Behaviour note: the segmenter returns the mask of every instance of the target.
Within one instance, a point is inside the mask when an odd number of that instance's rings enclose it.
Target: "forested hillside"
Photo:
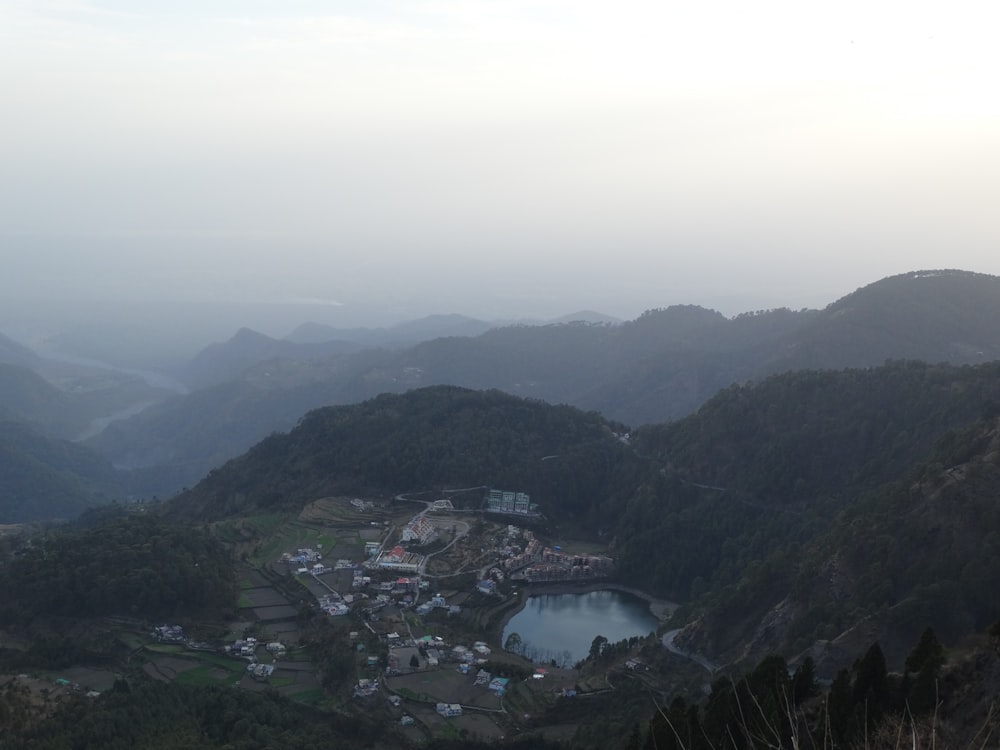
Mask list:
[[[819,650],[833,661],[855,651],[864,641],[880,639],[893,667],[906,655],[901,646],[917,636],[921,628],[931,625],[946,644],[955,642],[966,633],[983,630],[1000,617],[1000,607],[993,593],[1000,577],[1000,512],[996,500],[1000,492],[1000,410],[989,405],[982,419],[967,428],[947,431],[924,462],[900,478],[864,495],[845,509],[817,539],[801,547],[796,554],[770,555],[735,588],[721,589],[702,602],[703,618],[687,634],[686,643],[728,659],[774,651],[793,654],[811,648],[816,640],[833,642]]]
[[[652,458],[665,472],[657,493],[638,495],[623,512],[616,528],[622,540],[622,570],[681,601],[738,581],[774,553],[795,556],[796,547],[821,533],[838,513],[854,505],[864,493],[905,474],[926,455],[943,433],[977,419],[990,399],[1000,403],[1000,364],[969,368],[902,362],[867,370],[785,373],[753,385],[735,386],[720,393],[693,415],[674,424],[644,428],[633,435],[632,446],[641,454]]]
[[[440,386],[399,395],[384,395],[355,406],[331,407],[310,412],[290,434],[269,437],[240,458],[213,472],[196,487],[171,501],[167,509],[172,516],[199,519],[218,518],[265,508],[295,508],[329,494],[370,492],[388,494],[434,488],[491,485],[527,491],[549,516],[591,531],[610,518],[649,471],[648,463],[634,454],[615,434],[616,427],[596,415],[503,394]]]
[[[0,523],[16,523],[63,518],[72,518],[88,507],[106,503],[120,498],[122,494],[121,477],[105,459],[90,449],[62,440],[45,437],[18,422],[0,421]]]
[[[753,592],[754,607],[782,600],[808,546],[828,533],[842,513],[865,513],[863,499],[885,485],[908,475],[940,441],[1000,404],[1000,364],[966,367],[900,362],[866,370],[788,373],[721,392],[696,414],[675,424],[644,428],[626,442],[617,435],[623,429],[594,415],[510,396],[439,387],[380,397],[356,406],[326,408],[308,414],[290,434],[272,436],[166,506],[176,518],[211,519],[268,509],[294,509],[325,495],[369,492],[385,495],[437,487],[499,486],[527,490],[553,522],[612,542],[623,581],[679,601],[695,601],[709,593],[720,607],[730,591]],[[727,653],[753,633],[710,627],[712,641],[701,645],[711,653]],[[810,643],[820,622],[801,622],[793,637],[798,645]],[[875,546],[861,553],[855,568],[880,570]],[[977,510],[957,507],[956,522],[975,523]],[[825,628],[850,626],[849,619],[824,619]],[[983,611],[965,623],[983,626]],[[949,636],[958,631],[941,623],[941,632]],[[837,544],[851,545],[849,534]]]
[[[635,320],[619,325],[576,323],[498,328],[474,337],[443,337],[401,350],[372,350],[312,360],[274,359],[248,367],[250,359],[240,359],[241,379],[218,386],[210,395],[198,393],[169,402],[120,423],[91,442],[116,464],[138,469],[132,491],[141,495],[167,495],[198,481],[212,467],[243,452],[275,430],[287,430],[309,409],[327,405],[353,403],[384,393],[442,384],[505,392],[599,411],[608,418],[636,426],[686,417],[723,388],[790,370],[877,366],[888,359],[977,364],[1000,359],[1000,335],[994,322],[1000,318],[1000,278],[952,270],[903,274],[874,282],[819,311],[778,309],[748,313],[729,319],[717,312],[693,305],[677,305],[647,312]]]
[[[119,615],[158,618],[228,612],[235,603],[235,586],[230,553],[207,534],[194,529],[171,526],[160,520],[141,515],[77,531],[61,530],[34,537],[13,551],[0,567],[0,627],[24,629],[52,617],[80,618]]]

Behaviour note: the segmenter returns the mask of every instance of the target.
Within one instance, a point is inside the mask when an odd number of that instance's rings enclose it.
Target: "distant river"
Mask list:
[[[593,592],[530,596],[523,610],[513,616],[504,629],[501,643],[505,644],[511,633],[518,633],[524,645],[523,654],[534,661],[547,662],[554,658],[560,666],[570,666],[587,656],[594,638],[600,634],[612,643],[634,636],[644,636],[657,629],[658,620],[650,611],[648,603],[639,597],[620,591],[602,590]]]

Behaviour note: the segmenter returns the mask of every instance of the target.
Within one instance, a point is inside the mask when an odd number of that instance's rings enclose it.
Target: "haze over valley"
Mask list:
[[[530,0],[44,1],[0,0],[0,746],[3,750],[296,748],[598,750],[990,748],[1000,736],[1000,324],[1000,117],[995,90],[997,9],[987,2],[679,3]]]

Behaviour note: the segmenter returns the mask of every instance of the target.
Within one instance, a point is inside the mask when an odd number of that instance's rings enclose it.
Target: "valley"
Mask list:
[[[86,372],[78,361],[35,372],[30,355],[11,346],[20,363],[0,365],[0,512],[0,715],[41,739],[74,712],[112,723],[137,700],[173,702],[192,737],[205,729],[204,701],[242,707],[212,737],[277,731],[384,748],[501,741],[597,748],[667,743],[677,727],[713,740],[681,742],[683,749],[715,747],[726,732],[760,732],[732,710],[743,701],[760,701],[761,721],[784,736],[830,724],[842,748],[900,718],[903,706],[930,707],[931,684],[942,690],[942,729],[961,739],[959,724],[993,726],[981,700],[951,703],[950,675],[965,674],[988,695],[997,661],[990,650],[999,613],[992,593],[1000,573],[996,496],[1000,481],[1000,368],[995,360],[994,277],[949,272],[886,278],[820,311],[771,311],[730,319],[694,306],[667,308],[628,322],[501,328],[392,348],[288,346],[247,331],[203,353],[188,371],[190,394],[159,394],[134,373]],[[609,414],[646,416],[626,422],[578,406],[602,403]],[[881,316],[880,334],[861,324],[866,316]],[[934,334],[914,334],[915,319]],[[877,706],[870,721],[858,707]]]

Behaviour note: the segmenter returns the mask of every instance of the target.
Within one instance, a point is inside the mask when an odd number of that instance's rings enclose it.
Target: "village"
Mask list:
[[[538,582],[595,583],[612,574],[615,562],[604,554],[547,544],[529,527],[541,514],[525,493],[479,489],[475,492],[459,491],[428,499],[400,495],[388,502],[334,497],[315,502],[259,552],[262,559],[246,575],[241,590],[242,633],[215,647],[188,639],[178,625],[157,627],[149,674],[188,682],[217,678],[250,690],[273,689],[293,699],[322,705],[326,699],[313,658],[300,648],[302,607],[320,613],[337,629],[342,649],[352,654],[357,676],[348,695],[361,711],[380,710],[415,740],[462,731],[482,737],[502,737],[514,690],[518,710],[574,698],[582,688],[575,670],[536,664],[501,650],[499,626],[524,601],[523,586]],[[209,649],[245,664],[241,672],[218,663],[194,667],[194,675],[182,668],[181,650]],[[312,545],[275,546],[313,538]],[[309,592],[296,602],[294,591]]]

